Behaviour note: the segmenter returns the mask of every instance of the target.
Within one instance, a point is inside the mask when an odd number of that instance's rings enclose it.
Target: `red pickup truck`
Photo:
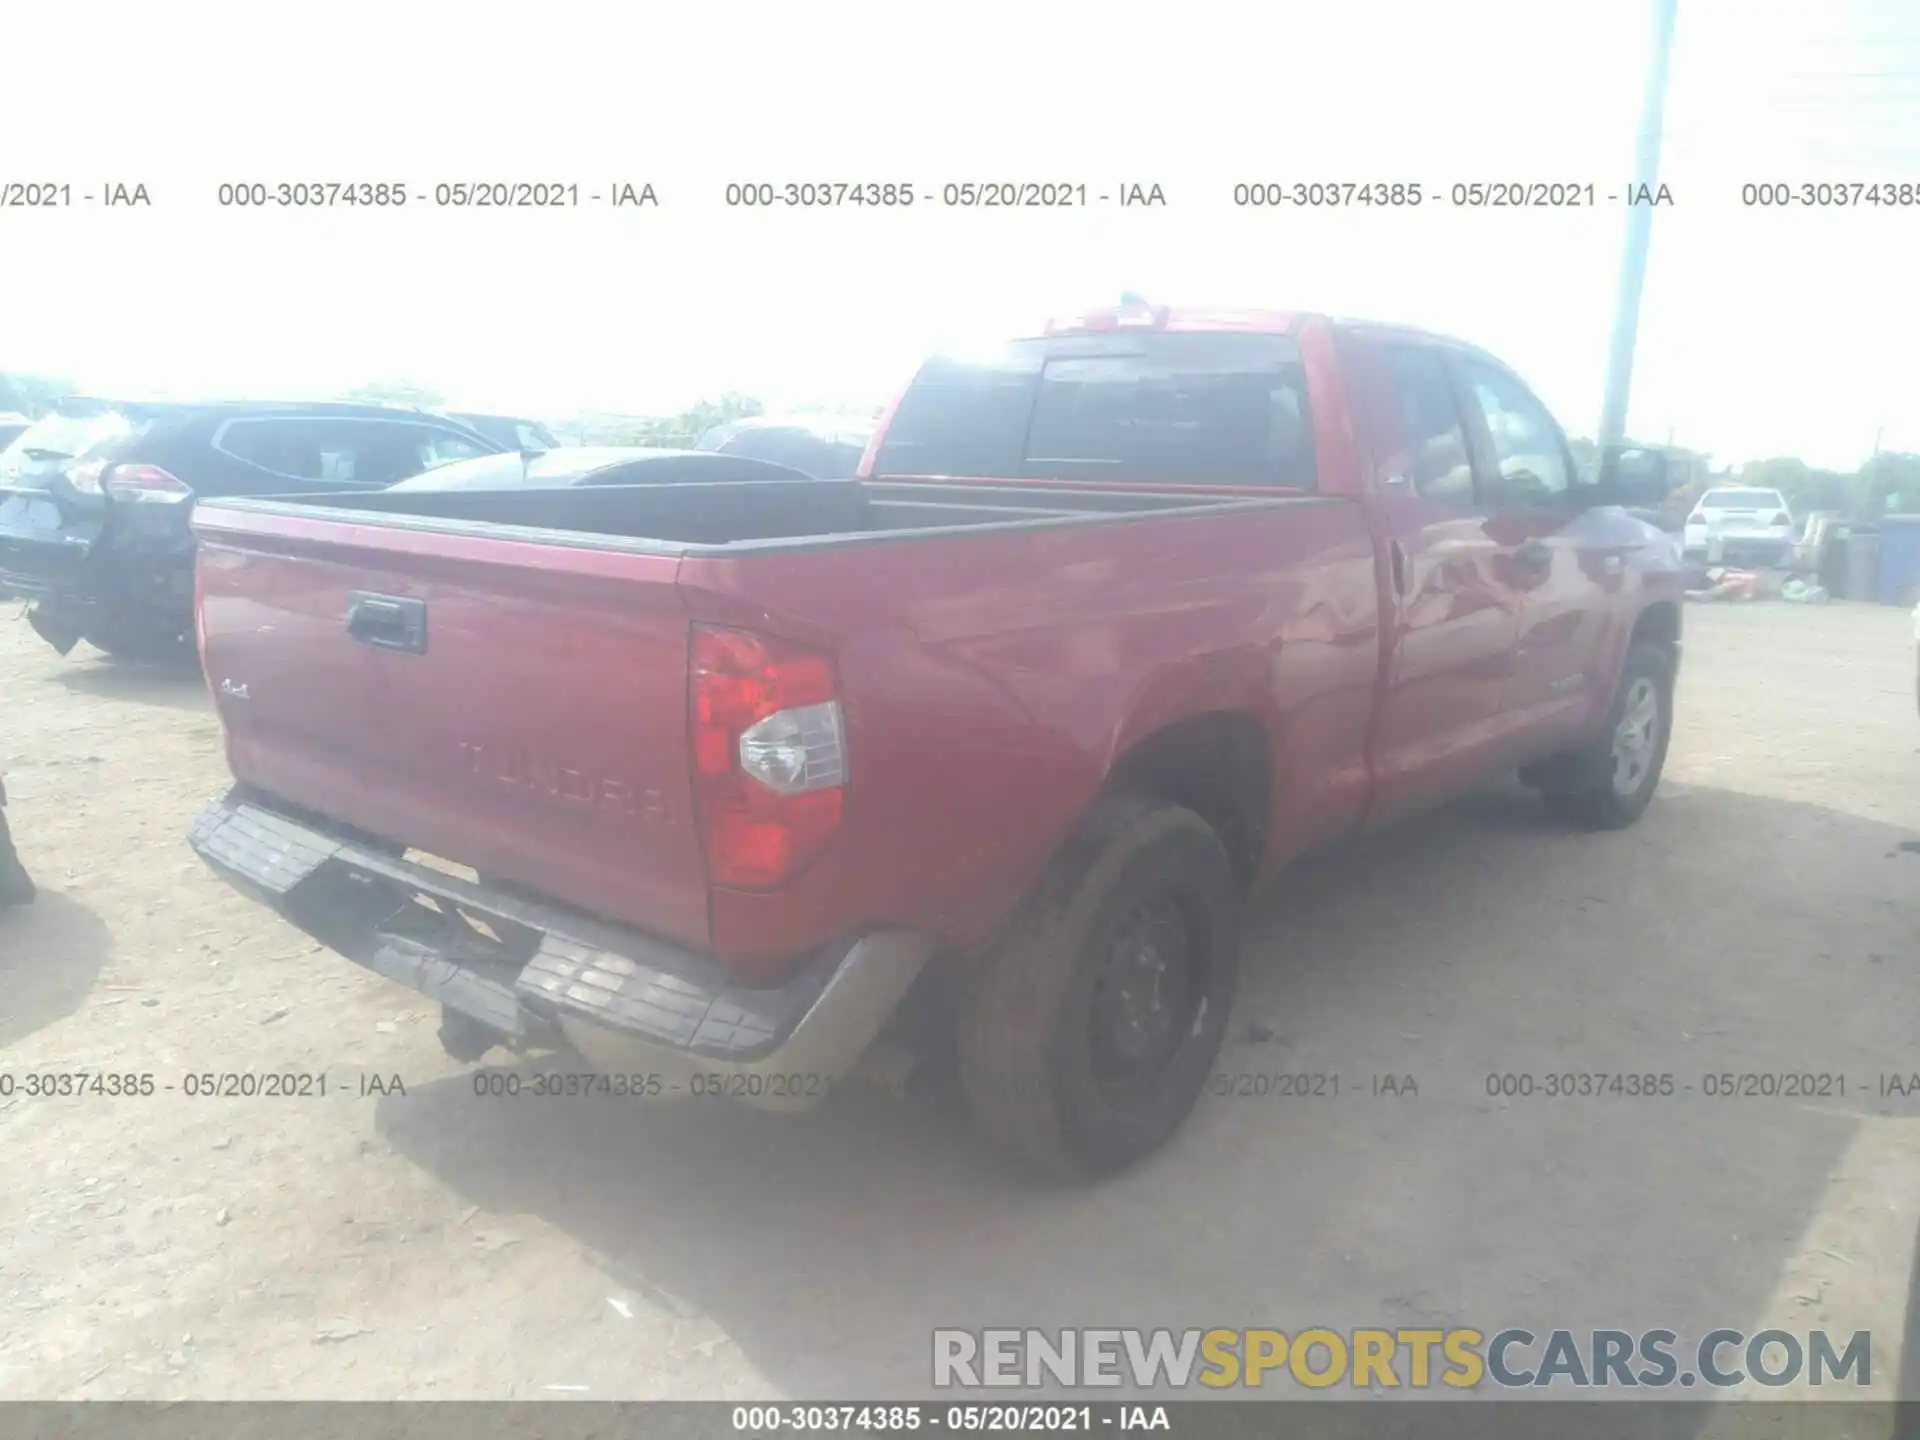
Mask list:
[[[1582,477],[1554,420],[1510,369],[1470,345],[1401,328],[1302,316],[1124,308],[1057,323],[988,355],[930,360],[899,397],[852,481],[706,474],[701,482],[209,500],[198,507],[198,638],[237,786],[194,821],[193,845],[221,874],[339,952],[440,1001],[450,1052],[565,1045],[593,1060],[616,1090],[732,1095],[766,1108],[805,1108],[911,1016],[938,1016],[976,1123],[1010,1150],[1069,1176],[1109,1172],[1155,1149],[1191,1110],[1217,1052],[1233,997],[1241,894],[1306,847],[1518,769],[1556,811],[1590,828],[1629,824],[1647,806],[1665,758],[1679,648],[1682,574],[1673,542],[1620,507],[1648,497]]]

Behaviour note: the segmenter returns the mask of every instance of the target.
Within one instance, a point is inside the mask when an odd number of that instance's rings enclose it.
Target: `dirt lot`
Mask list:
[[[217,725],[199,688],[84,655],[62,662],[10,616],[0,626],[0,754],[22,851],[44,890],[36,908],[0,916],[0,1070],[151,1072],[160,1088],[147,1098],[0,1099],[0,1394],[10,1398],[488,1398],[919,1394],[935,1325],[1503,1325],[1872,1329],[1876,1395],[1894,1382],[1920,1203],[1920,1098],[1880,1098],[1878,1076],[1915,1071],[1920,855],[1899,849],[1920,827],[1920,733],[1905,612],[1774,605],[1693,609],[1678,731],[1662,796],[1638,829],[1594,838],[1559,829],[1520,791],[1499,790],[1302,865],[1260,905],[1223,1077],[1338,1071],[1340,1099],[1213,1095],[1165,1154],[1106,1187],[1061,1193],[1013,1180],[954,1123],[920,1106],[851,1090],[797,1123],[712,1105],[484,1098],[437,1046],[430,1006],[326,953],[204,873],[182,840],[188,818],[226,783]],[[1693,1092],[1636,1100],[1490,1099],[1488,1073],[1669,1072]],[[326,1071],[325,1099],[188,1099],[191,1071]],[[1819,1100],[1704,1098],[1704,1075],[1749,1070],[1843,1074],[1847,1093]],[[1418,1095],[1375,1097],[1373,1075],[1413,1076]]]

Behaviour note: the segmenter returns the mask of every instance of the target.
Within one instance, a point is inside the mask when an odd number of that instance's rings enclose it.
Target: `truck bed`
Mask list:
[[[453,534],[499,535],[511,529],[543,542],[643,550],[659,553],[720,546],[744,549],[824,545],[892,536],[943,534],[980,527],[1003,529],[1136,519],[1152,515],[1269,507],[1284,499],[1099,488],[928,482],[805,481],[583,486],[565,489],[429,490],[374,491],[223,502],[230,508],[266,513],[352,512],[380,525]]]
[[[1355,764],[1377,662],[1374,554],[1363,512],[1346,499],[981,483],[788,481],[774,483],[581,487],[562,490],[345,493],[323,499],[210,501],[197,508],[201,645],[237,781],[263,800],[468,866],[484,877],[717,958],[746,982],[778,983],[803,950],[879,923],[956,936],[992,923],[1110,763],[1113,715],[1170,701],[1182,685],[1218,686],[1220,705],[1270,703],[1229,689],[1272,686],[1297,669],[1298,739],[1315,788],[1362,783]],[[694,626],[737,628],[815,649],[836,667],[851,760],[844,831],[809,870],[775,892],[729,889],[710,882],[694,790],[688,674]],[[1301,640],[1273,662],[1245,662],[1292,624]]]

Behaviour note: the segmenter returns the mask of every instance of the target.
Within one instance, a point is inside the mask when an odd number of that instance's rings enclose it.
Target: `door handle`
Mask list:
[[[427,648],[426,605],[424,601],[415,598],[386,596],[364,591],[355,591],[350,593],[346,627],[349,635],[357,641],[378,647],[424,654]]]
[[[1539,540],[1531,540],[1521,545],[1515,552],[1515,557],[1518,563],[1530,571],[1543,572],[1550,568],[1552,561],[1552,549]]]

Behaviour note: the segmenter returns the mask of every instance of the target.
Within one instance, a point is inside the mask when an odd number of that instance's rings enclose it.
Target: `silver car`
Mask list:
[[[1689,557],[1738,566],[1776,566],[1786,563],[1795,545],[1795,525],[1788,501],[1779,490],[1754,487],[1723,486],[1707,490],[1684,522],[1684,550]]]

